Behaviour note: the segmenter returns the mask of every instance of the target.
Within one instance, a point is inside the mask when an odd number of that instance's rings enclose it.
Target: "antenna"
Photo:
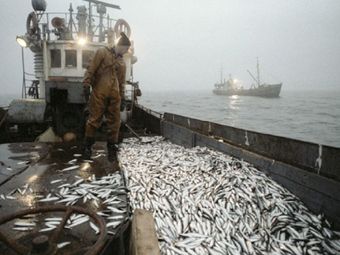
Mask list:
[[[85,1],[90,3],[90,4],[92,3],[96,4],[100,4],[106,7],[107,7],[115,9],[119,9],[119,10],[121,9],[120,6],[112,4],[106,3],[101,1],[95,0],[83,0]]]
[[[89,38],[92,42],[94,31],[93,33],[92,26],[92,4],[95,4],[110,8],[117,9],[121,10],[120,6],[103,2],[102,1],[94,0],[82,0],[89,3],[89,17],[88,32]],[[101,19],[102,21],[102,18]],[[102,41],[102,38],[101,39]]]

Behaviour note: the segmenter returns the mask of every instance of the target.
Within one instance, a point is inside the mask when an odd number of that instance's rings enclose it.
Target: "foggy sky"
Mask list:
[[[246,70],[255,71],[256,57],[260,57],[262,80],[268,83],[283,82],[283,90],[302,89],[340,89],[340,0],[170,0],[125,0],[105,1],[121,5],[122,11],[110,11],[111,17],[127,19],[132,28],[136,54],[139,60],[135,66],[135,80],[139,80],[143,90],[167,90],[212,89],[214,83],[219,80],[221,67],[223,67],[223,74],[225,78],[230,75],[242,81],[245,87],[251,86],[252,80]],[[2,35],[0,42],[1,57],[3,61],[0,68],[0,93],[20,93],[22,84],[21,51],[15,40],[16,36],[25,34],[25,24],[28,13],[32,11],[31,0],[1,0],[0,20]],[[71,1],[75,6],[88,3],[80,1],[49,0],[47,11],[59,11],[66,12]],[[26,68],[33,73],[32,61],[28,50],[26,50]]]

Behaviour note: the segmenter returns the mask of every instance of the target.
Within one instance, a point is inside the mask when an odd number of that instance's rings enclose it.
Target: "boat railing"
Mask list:
[[[107,31],[112,30],[117,20],[112,18],[108,15],[104,16],[96,15],[91,15],[91,24],[87,13],[87,18],[81,25],[77,18],[79,13],[67,12],[45,12],[38,15],[38,22],[40,30],[40,37],[46,40],[56,40],[60,39],[57,33],[63,30],[71,36],[67,40],[74,40],[83,37],[91,41],[95,41],[100,42],[104,41],[106,38]],[[81,32],[80,25],[84,26],[83,27]]]
[[[153,110],[142,105],[137,103],[136,106],[141,109],[155,117],[160,118],[158,119],[163,119],[164,114]]]
[[[24,72],[24,76],[22,88],[22,98],[27,98],[36,99],[40,98],[39,92],[40,90],[39,80],[37,79],[36,79],[35,75],[30,73]]]

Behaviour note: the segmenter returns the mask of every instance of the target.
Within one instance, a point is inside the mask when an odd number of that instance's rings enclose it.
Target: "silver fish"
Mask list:
[[[13,230],[17,231],[28,232],[26,231],[31,231],[34,229],[30,227],[14,227]]]
[[[39,232],[49,232],[57,228],[58,227],[54,226],[52,227],[44,228],[39,230]]]
[[[66,247],[66,246],[71,244],[71,242],[65,242],[61,243],[58,243],[57,246],[58,249],[62,249],[62,248]]]
[[[100,233],[99,229],[94,223],[90,222],[90,227],[94,230],[95,234],[99,234]]]
[[[32,227],[36,226],[36,223],[32,222],[22,221],[18,221],[14,223],[15,226],[20,227]]]
[[[58,180],[54,180],[49,183],[52,184],[58,183],[64,181],[61,179],[56,179]]]
[[[30,161],[20,161],[22,162],[17,162],[17,165],[21,165],[26,164],[26,165],[30,163]]]
[[[171,143],[160,137],[147,137],[148,144],[144,144],[133,138],[127,139],[120,145],[119,155],[120,165],[128,184],[129,198],[132,209],[139,208],[152,211],[154,216],[156,229],[159,239],[162,254],[280,254],[284,253],[295,254],[313,254],[340,253],[340,235],[335,232],[323,217],[314,215],[291,193],[251,165],[244,161],[204,147],[186,148]],[[123,213],[113,205],[114,201],[109,196],[104,202],[112,213]],[[109,227],[113,227],[116,223],[108,222]]]
[[[50,196],[52,197],[48,197],[38,200],[40,202],[46,202],[57,201],[61,198],[55,197]]]
[[[80,166],[79,165],[75,165],[75,166],[68,167],[61,170],[60,171],[62,172],[74,170],[80,168]]]

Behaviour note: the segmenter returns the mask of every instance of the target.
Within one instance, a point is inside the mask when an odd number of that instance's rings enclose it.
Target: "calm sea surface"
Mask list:
[[[303,140],[331,146],[340,147],[340,90],[338,91],[282,91],[280,98],[274,99],[234,96],[230,97],[213,95],[211,91],[161,92],[152,92],[144,91],[143,95],[140,99],[140,104],[159,112],[169,112],[191,117],[255,131]],[[8,105],[11,100],[14,96],[6,96],[0,95],[0,106]]]
[[[281,91],[281,98],[271,99],[254,97],[236,96],[227,97],[214,95],[211,91],[164,92],[144,92],[140,100],[140,104],[159,112],[169,112],[201,119],[250,130],[322,144],[340,147],[340,90],[338,91]]]

